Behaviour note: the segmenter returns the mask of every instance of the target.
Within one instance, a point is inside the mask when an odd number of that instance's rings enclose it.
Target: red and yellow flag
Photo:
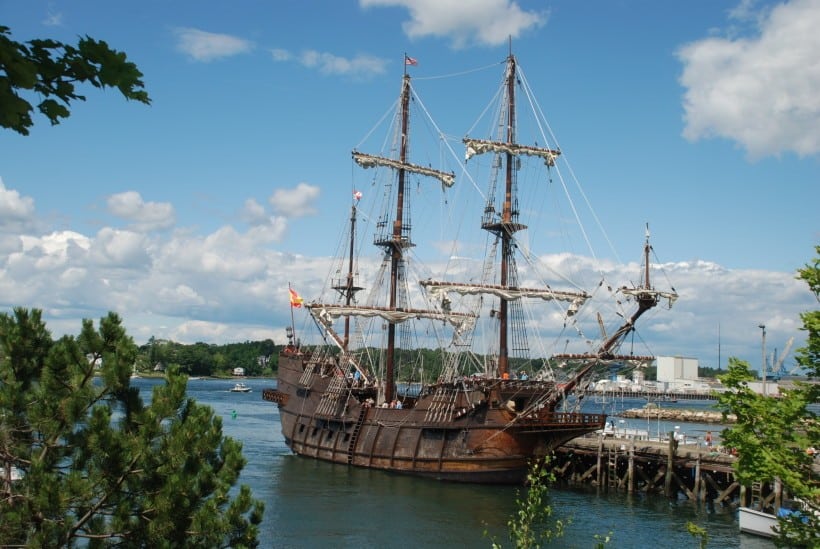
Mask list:
[[[289,287],[290,299],[290,303],[291,307],[299,308],[302,307],[303,300],[301,296],[293,289]]]

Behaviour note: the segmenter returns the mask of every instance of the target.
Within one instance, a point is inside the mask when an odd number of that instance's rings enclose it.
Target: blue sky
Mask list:
[[[795,270],[811,260],[820,237],[817,207],[820,202],[820,72],[819,0],[663,3],[637,0],[603,2],[476,0],[385,0],[289,2],[237,1],[229,3],[0,0],[0,16],[18,41],[47,37],[69,42],[87,34],[127,53],[142,71],[152,106],[126,102],[113,90],[81,89],[88,101],[73,104],[71,118],[53,128],[39,115],[30,136],[0,132],[0,306],[7,311],[16,305],[42,308],[54,334],[79,332],[81,318],[97,319],[110,309],[119,312],[137,343],[153,336],[187,342],[224,342],[271,338],[280,343],[290,318],[285,289],[292,280],[306,297],[317,291],[346,211],[351,178],[350,152],[397,96],[405,51],[420,62],[411,70],[418,86],[425,86],[436,123],[454,135],[464,135],[499,77],[483,73],[487,88],[456,89],[458,80],[437,78],[501,63],[508,52],[508,37],[557,137],[615,247],[602,260],[638,262],[645,222],[651,225],[655,250],[681,299],[656,328],[645,333],[654,353],[700,357],[702,365],[717,365],[719,332],[722,361],[734,355],[760,365],[761,323],[767,326],[768,349],[781,348],[792,335],[802,345],[799,312],[818,307],[804,283],[793,280]]]

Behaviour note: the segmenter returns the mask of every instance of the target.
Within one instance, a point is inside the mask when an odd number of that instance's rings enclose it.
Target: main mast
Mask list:
[[[407,238],[403,234],[404,197],[406,172],[405,167],[400,167],[398,171],[398,179],[396,209],[391,240],[379,244],[388,248],[391,256],[389,294],[389,310],[396,310],[400,269],[403,269],[404,248],[412,246],[409,235],[410,226],[407,227]],[[400,164],[404,165],[407,161],[410,88],[410,76],[405,71],[402,87],[400,104],[401,114],[401,127],[399,157]],[[392,401],[395,393],[395,357],[396,323],[388,323],[388,333],[385,370],[385,401]]]
[[[513,168],[513,156],[510,152],[506,152],[505,173],[505,192],[501,224],[486,228],[500,235],[502,247],[500,273],[500,284],[506,287],[509,283],[511,271],[515,277],[515,260],[512,254],[511,245],[513,234],[519,230],[525,229],[526,227],[513,222],[513,215],[517,219],[517,211],[513,214],[513,192],[514,180],[516,172]],[[501,298],[499,310],[499,345],[498,372],[501,377],[505,377],[509,373],[508,324],[508,301]],[[516,65],[514,56],[510,54],[509,59],[506,85],[509,100],[506,143],[515,143],[515,81]]]
[[[503,378],[510,374],[510,349],[526,350],[526,336],[523,325],[523,315],[519,301],[523,298],[539,298],[546,301],[557,300],[572,303],[572,310],[577,310],[590,296],[585,292],[555,291],[548,287],[540,288],[521,288],[519,284],[515,254],[515,234],[528,227],[519,222],[519,209],[517,195],[517,162],[519,156],[533,156],[541,158],[547,166],[553,166],[561,151],[548,148],[516,144],[516,112],[515,87],[517,82],[515,57],[511,52],[508,58],[504,84],[506,100],[505,110],[502,109],[504,132],[499,141],[468,138],[464,139],[467,160],[477,154],[491,153],[504,158],[504,192],[499,215],[493,191],[489,193],[482,220],[481,228],[494,234],[502,246],[497,284],[476,284],[427,280],[421,283],[428,291],[438,294],[453,292],[461,294],[482,294],[493,295],[499,299],[498,309],[493,311],[498,323],[498,351],[497,374]]]
[[[374,244],[384,249],[384,257],[389,260],[389,276],[387,301],[381,305],[359,305],[352,302],[352,297],[360,288],[353,285],[353,244],[351,232],[351,253],[347,280],[335,286],[345,299],[343,304],[313,303],[309,306],[312,314],[326,325],[330,320],[339,316],[345,316],[345,337],[337,339],[337,344],[346,352],[349,342],[349,316],[357,316],[370,318],[379,317],[387,321],[387,340],[385,352],[385,363],[384,398],[389,401],[395,397],[395,382],[397,339],[397,324],[413,319],[421,318],[445,321],[457,328],[472,320],[472,315],[457,312],[416,309],[410,307],[404,298],[401,287],[405,276],[406,267],[405,250],[413,246],[410,236],[411,225],[405,219],[409,211],[408,197],[405,191],[408,175],[413,174],[435,178],[448,187],[454,184],[455,175],[408,162],[409,146],[411,80],[405,70],[402,82],[398,113],[398,157],[389,158],[352,151],[354,162],[363,168],[387,168],[396,173],[396,201],[392,221],[385,220],[376,225],[389,230],[375,236]],[[355,224],[355,208],[354,204],[351,226]]]

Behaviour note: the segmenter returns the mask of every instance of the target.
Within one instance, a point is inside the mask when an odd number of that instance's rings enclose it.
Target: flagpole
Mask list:
[[[293,309],[294,309],[292,295],[292,289],[290,281],[288,284],[289,293],[288,291],[288,300],[290,305],[291,325],[291,331],[293,339],[294,348],[298,348],[296,335],[295,328],[294,314]]]

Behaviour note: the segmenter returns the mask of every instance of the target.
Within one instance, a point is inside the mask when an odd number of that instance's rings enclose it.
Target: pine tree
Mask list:
[[[52,341],[38,310],[14,309],[14,315],[0,314],[0,514],[0,544],[39,547],[75,546],[176,547],[255,547],[264,504],[254,499],[247,485],[232,490],[245,463],[240,443],[222,435],[221,419],[210,409],[186,397],[186,378],[170,370],[165,384],[156,386],[149,402],[145,402],[137,389],[130,386],[130,373],[138,350],[115,313],[101,319],[97,330],[89,319],[83,322],[81,335]],[[20,472],[20,479],[12,482],[10,473],[12,466]]]

